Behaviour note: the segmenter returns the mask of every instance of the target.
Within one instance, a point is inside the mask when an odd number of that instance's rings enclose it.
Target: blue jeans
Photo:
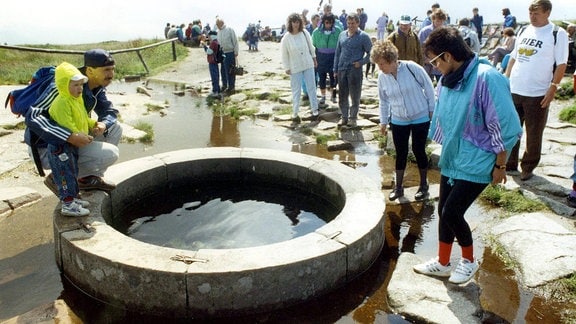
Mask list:
[[[212,85],[212,92],[215,93],[220,93],[219,73],[218,64],[216,63],[209,63],[209,69]]]
[[[232,67],[236,65],[235,56],[233,51],[224,53],[225,54],[224,61],[222,64],[221,69],[222,83],[225,88],[233,90],[235,89],[235,85],[236,75],[233,73],[231,73]]]
[[[58,188],[60,201],[62,201],[66,198],[72,197],[73,198],[78,196],[79,190],[77,179],[78,173],[78,162],[77,164],[78,156],[77,149],[71,145],[67,144],[59,145],[53,145],[49,144],[47,148],[48,157],[52,171],[53,178],[55,183]]]
[[[362,65],[359,68],[353,67],[347,70],[338,71],[338,76],[337,81],[339,85],[339,106],[342,114],[342,118],[347,120],[350,119],[356,120],[359,109],[363,77]],[[351,101],[351,106],[349,100],[349,96]]]
[[[122,127],[117,123],[108,129],[105,135],[96,136],[93,142],[77,150],[78,154],[77,165],[78,163],[78,178],[93,176],[103,177],[108,167],[115,163],[119,156],[118,144],[122,136]],[[42,167],[47,170],[51,168],[49,157],[49,152],[47,148],[40,147],[38,149],[42,163]],[[32,156],[31,151],[29,146],[29,155]]]

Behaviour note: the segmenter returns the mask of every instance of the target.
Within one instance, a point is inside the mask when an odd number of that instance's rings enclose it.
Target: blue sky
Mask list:
[[[68,0],[33,0],[29,1],[3,1],[0,16],[0,42],[12,45],[25,44],[78,44],[116,40],[120,41],[141,38],[163,37],[163,28],[167,22],[174,23],[188,23],[197,18],[212,25],[216,16],[221,16],[239,35],[248,23],[261,20],[263,26],[280,27],[290,12],[301,12],[304,7],[315,13],[320,0],[290,0],[286,1],[268,0],[225,0],[209,1],[187,0],[171,0],[164,2],[145,0],[106,0],[90,1]],[[423,17],[433,1],[414,0],[410,1],[362,0],[332,0],[335,13],[340,13],[343,8],[349,12],[363,6],[369,17],[368,26],[373,29],[376,19],[385,11],[394,21],[402,14]],[[441,7],[447,10],[453,20],[471,16],[472,7],[478,7],[486,22],[502,22],[501,9],[506,5],[520,21],[527,21],[529,0],[485,0],[481,1],[439,0]],[[556,20],[576,19],[576,0],[552,0],[553,8],[551,19]],[[31,1],[34,11],[30,11]]]

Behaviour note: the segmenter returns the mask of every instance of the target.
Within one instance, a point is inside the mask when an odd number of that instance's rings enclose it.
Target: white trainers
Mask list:
[[[450,277],[452,268],[450,263],[444,267],[438,260],[438,256],[424,263],[418,264],[413,267],[413,270],[418,273],[428,275],[442,277]]]
[[[79,204],[80,204],[82,208],[83,207],[85,208],[90,206],[90,202],[77,198],[74,198],[74,201]]]
[[[471,262],[464,258],[462,258],[455,269],[452,273],[449,279],[451,283],[459,284],[464,283],[468,281],[472,278],[479,268],[479,264],[476,258],[474,262]]]
[[[90,214],[90,211],[82,206],[82,205],[75,200],[69,203],[62,203],[61,212],[62,216],[70,216],[74,217],[81,216],[86,216]]]

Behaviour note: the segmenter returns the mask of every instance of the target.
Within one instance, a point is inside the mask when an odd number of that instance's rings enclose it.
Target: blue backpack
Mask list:
[[[52,91],[55,86],[55,67],[53,66],[39,68],[36,72],[35,72],[28,86],[21,89],[17,89],[10,92],[7,97],[5,103],[5,109],[10,105],[11,112],[19,116],[26,115],[30,108],[44,101],[52,101],[58,93],[57,91]],[[39,141],[39,137],[32,131],[30,133],[32,145],[31,144],[33,159],[38,171],[41,176],[45,176],[36,143]]]
[[[42,67],[35,72],[28,86],[21,89],[17,89],[10,92],[7,97],[5,103],[5,109],[10,105],[11,112],[19,116],[26,114],[30,107],[44,100],[50,95],[51,91],[45,91],[48,89],[53,89],[55,81],[55,69],[54,65],[49,67]]]

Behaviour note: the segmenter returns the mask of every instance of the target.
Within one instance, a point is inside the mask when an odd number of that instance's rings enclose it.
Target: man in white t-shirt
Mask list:
[[[510,85],[514,104],[519,115],[521,123],[526,125],[526,148],[520,163],[522,181],[532,178],[534,170],[540,161],[543,131],[546,125],[548,114],[548,108],[563,77],[567,66],[568,50],[568,36],[564,29],[557,27],[548,20],[553,6],[549,0],[533,0],[529,7],[530,24],[524,30],[519,33],[506,70],[506,74],[510,79]],[[519,163],[519,142],[511,152],[507,165],[508,171],[516,171]],[[556,36],[553,34],[556,29]]]

